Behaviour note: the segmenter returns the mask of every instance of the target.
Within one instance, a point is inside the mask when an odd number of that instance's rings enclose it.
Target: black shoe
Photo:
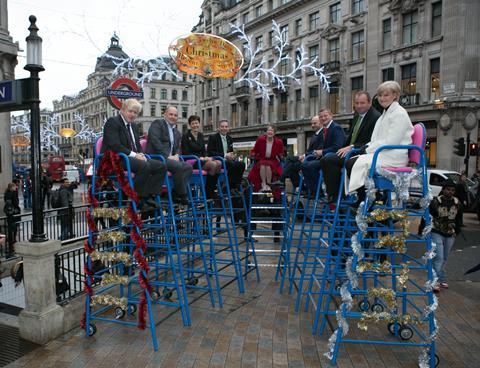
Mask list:
[[[158,205],[153,199],[149,198],[144,198],[140,200],[138,204],[138,209],[143,212],[147,212],[155,210],[157,207],[158,209]]]
[[[283,187],[285,186],[284,182],[280,181],[282,180],[278,180],[270,183],[267,184],[272,188],[277,187]]]

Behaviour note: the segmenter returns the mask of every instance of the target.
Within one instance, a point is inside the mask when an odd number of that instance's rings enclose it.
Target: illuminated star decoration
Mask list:
[[[231,24],[232,30],[232,34],[236,34],[239,39],[244,43],[245,58],[248,62],[247,68],[242,76],[233,83],[238,84],[243,82],[247,83],[250,88],[254,88],[261,93],[264,99],[269,100],[269,80],[271,80],[271,84],[282,91],[286,91],[286,84],[290,80],[300,85],[301,81],[298,77],[299,71],[312,72],[319,80],[324,89],[329,93],[329,77],[324,74],[324,67],[315,67],[317,57],[310,61],[302,44],[297,50],[295,61],[292,69],[288,72],[284,74],[278,74],[276,70],[283,61],[287,61],[293,59],[284,51],[289,44],[287,30],[281,30],[276,22],[272,19],[272,26],[275,48],[274,54],[278,55],[271,66],[268,65],[268,61],[264,55],[258,62],[258,55],[263,49],[257,45],[255,49],[252,42],[252,37],[245,34],[243,24],[241,27]]]
[[[81,115],[75,112],[74,116],[74,120],[78,127],[79,127],[79,131],[73,137],[73,138],[77,138],[85,142],[92,142],[96,141],[97,138],[103,134],[100,132],[95,132],[95,130],[90,126],[88,124],[85,118]]]

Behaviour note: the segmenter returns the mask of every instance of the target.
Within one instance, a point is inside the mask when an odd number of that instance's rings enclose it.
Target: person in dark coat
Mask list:
[[[64,240],[69,239],[73,237],[73,219],[74,215],[73,206],[73,196],[69,181],[66,177],[61,180],[61,185],[59,189],[59,209],[57,213],[60,222],[61,230],[60,240]]]
[[[42,173],[42,179],[41,183],[42,191],[42,208],[46,207],[45,206],[45,200],[47,204],[47,208],[50,209],[51,205],[51,192],[53,185],[53,181],[50,173]]]
[[[7,218],[7,242],[6,257],[9,258],[13,256],[14,252],[14,245],[16,241],[18,227],[18,223],[21,219],[21,210],[19,205],[18,192],[18,188],[15,183],[9,183],[6,190],[4,194],[4,212]]]
[[[332,201],[336,199],[338,195],[341,176],[341,170],[345,160],[345,156],[353,149],[361,149],[370,141],[373,130],[377,121],[381,114],[373,107],[370,95],[367,91],[359,91],[355,94],[354,103],[355,114],[350,124],[349,134],[347,138],[345,147],[338,150],[335,155],[328,155],[320,160],[321,169],[322,169],[328,197]]]

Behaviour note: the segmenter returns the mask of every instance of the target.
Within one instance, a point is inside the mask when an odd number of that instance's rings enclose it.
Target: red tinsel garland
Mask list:
[[[121,164],[121,158],[117,153],[110,151],[106,151],[97,170],[97,180],[95,184],[95,191],[99,191],[109,176],[115,174],[122,190],[128,198],[138,204],[138,196],[135,190],[131,187],[128,179],[126,178],[124,170]],[[146,250],[146,245],[144,239],[140,236],[138,232],[142,227],[143,223],[140,216],[133,210],[132,204],[130,204],[127,211],[129,219],[134,226],[130,234],[132,242],[136,245],[133,254],[140,268],[138,277],[140,286],[151,294],[152,288],[148,280],[149,265],[143,254]],[[146,320],[147,304],[145,292],[141,292],[137,327],[144,330],[146,326]],[[92,296],[93,291],[90,285],[93,283],[93,271],[85,264],[86,279],[84,282],[84,288],[87,295]],[[87,209],[87,220],[89,231],[94,234],[98,231],[91,211]],[[90,236],[88,241],[85,241],[84,246],[86,253],[91,254],[94,250],[93,246],[97,236]],[[98,207],[99,203],[89,190],[89,202],[93,208]],[[86,319],[85,312],[81,321],[81,327],[85,329]]]

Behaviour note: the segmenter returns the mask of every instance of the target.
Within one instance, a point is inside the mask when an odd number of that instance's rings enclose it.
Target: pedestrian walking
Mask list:
[[[16,241],[17,235],[18,223],[22,217],[20,216],[21,210],[19,205],[18,194],[18,189],[15,183],[9,183],[6,190],[4,194],[4,201],[5,205],[3,210],[7,218],[7,230],[6,253],[6,258],[11,258],[14,253],[14,245]]]
[[[452,180],[448,180],[443,183],[441,194],[433,199],[430,205],[430,213],[432,217],[432,228],[431,233],[432,241],[436,246],[435,255],[433,259],[433,267],[438,279],[436,284],[433,289],[436,293],[440,292],[441,288],[448,289],[449,285],[446,281],[445,274],[445,268],[448,256],[454,244],[456,235],[460,233],[461,229],[461,205],[459,200],[455,196],[455,191],[456,185]]]
[[[69,239],[73,237],[73,219],[74,215],[73,210],[73,189],[70,188],[71,184],[67,178],[63,178],[61,181],[61,185],[59,189],[58,196],[58,205],[57,205],[59,209],[57,213],[61,228],[60,240],[64,240]]]

